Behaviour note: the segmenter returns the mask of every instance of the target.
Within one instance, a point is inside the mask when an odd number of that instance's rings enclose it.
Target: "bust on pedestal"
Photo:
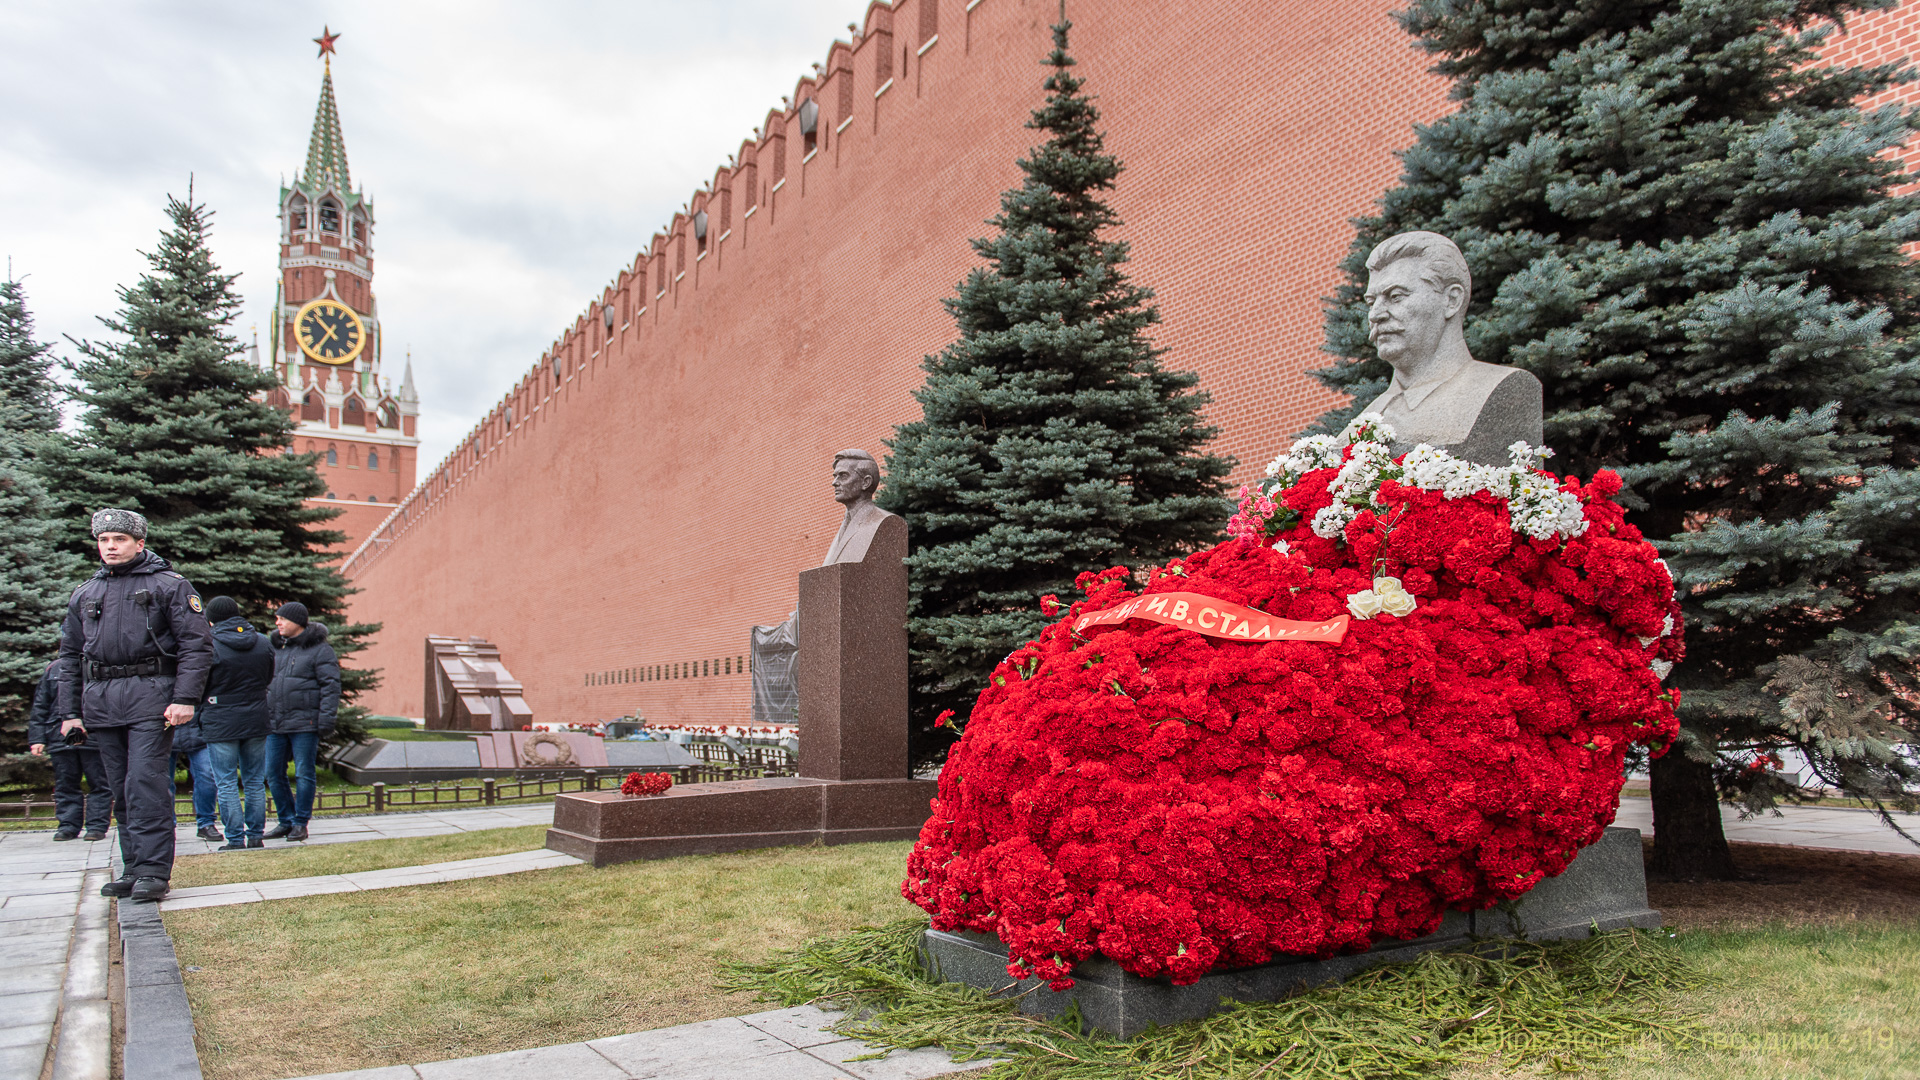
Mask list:
[[[824,565],[799,574],[798,636],[799,776],[678,785],[655,797],[636,798],[601,792],[559,795],[546,846],[601,865],[629,860],[790,845],[912,839],[921,831],[938,782],[909,778],[907,707],[907,523],[871,503],[879,482],[878,466],[867,452],[851,449],[835,456],[834,497],[847,509]]]
[[[1436,233],[1419,231],[1396,235],[1376,246],[1365,262],[1370,272],[1366,293],[1369,339],[1395,371],[1388,389],[1363,411],[1378,413],[1397,436],[1391,450],[1396,456],[1423,442],[1469,462],[1506,466],[1508,446],[1519,440],[1538,447],[1543,441],[1543,394],[1539,379],[1524,370],[1474,361],[1464,339],[1464,320],[1471,293],[1471,277],[1463,255],[1453,241]]]
[[[871,499],[879,484],[878,465],[867,452],[850,448],[835,455],[833,478],[834,498],[846,508],[843,521],[822,566],[800,573],[798,615],[799,775],[833,780],[904,779],[908,774],[907,733],[907,527],[903,519],[876,506]]]

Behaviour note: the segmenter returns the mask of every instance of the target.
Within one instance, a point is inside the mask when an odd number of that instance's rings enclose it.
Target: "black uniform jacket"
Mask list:
[[[170,569],[168,561],[149,550],[120,566],[104,566],[73,592],[63,627],[60,651],[60,694],[54,716],[62,719],[80,716],[89,727],[124,726],[161,717],[169,704],[198,705],[214,658],[211,628],[203,614],[201,599],[187,579]],[[169,660],[172,671],[107,678],[95,666],[124,667],[158,659]]]
[[[313,620],[302,632],[290,639],[274,634],[270,636],[276,653],[274,672],[267,697],[272,733],[279,734],[329,731],[335,727],[341,691],[340,669],[335,651],[328,643],[328,628],[322,623]]]
[[[28,745],[44,745],[48,752],[68,752],[77,748],[68,745],[60,731],[61,722],[53,717],[59,690],[59,673],[60,663],[57,659],[48,664],[37,686],[30,710],[28,726]]]
[[[219,623],[212,629],[216,659],[207,686],[207,694],[195,720],[206,742],[236,741],[270,735],[267,695],[275,666],[274,651],[263,635],[244,619],[236,616]]]

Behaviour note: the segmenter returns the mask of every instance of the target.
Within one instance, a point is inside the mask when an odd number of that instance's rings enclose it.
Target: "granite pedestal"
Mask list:
[[[1610,827],[1599,841],[1585,849],[1560,877],[1548,879],[1513,904],[1485,911],[1448,913],[1436,933],[1416,940],[1383,942],[1366,952],[1327,959],[1287,958],[1254,967],[1208,973],[1195,983],[1177,987],[1164,979],[1145,979],[1122,971],[1114,961],[1097,955],[1075,966],[1075,986],[1064,992],[1051,992],[1039,978],[1017,981],[1006,973],[1007,951],[996,936],[966,932],[926,931],[924,948],[930,969],[939,979],[1021,994],[1020,1011],[1031,1016],[1052,1017],[1076,1002],[1087,1026],[1129,1038],[1147,1029],[1204,1017],[1220,1009],[1222,998],[1245,1001],[1274,1000],[1318,984],[1342,980],[1373,966],[1410,960],[1427,951],[1465,945],[1477,939],[1521,937],[1533,941],[1573,938],[1625,927],[1658,927],[1662,917],[1648,907],[1638,831]]]
[[[798,628],[799,776],[676,786],[659,796],[630,798],[612,792],[559,795],[546,846],[600,866],[624,861],[818,843],[834,844],[916,838],[928,816],[937,781],[909,779],[907,742],[907,530],[901,518],[884,514],[857,538],[858,562],[833,562],[800,574]]]

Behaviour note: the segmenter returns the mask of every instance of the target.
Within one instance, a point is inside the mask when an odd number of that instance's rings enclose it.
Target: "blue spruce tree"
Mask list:
[[[288,412],[263,400],[277,379],[242,359],[229,325],[240,306],[232,274],[221,273],[209,245],[211,213],[189,200],[168,199],[171,225],[148,258],[151,270],[121,292],[122,310],[117,318],[100,320],[116,340],[80,342],[73,396],[83,407],[73,437],[53,445],[44,470],[65,505],[62,516],[75,551],[91,551],[86,518],[93,508],[116,506],[138,510],[149,519],[153,546],[207,596],[230,595],[259,623],[282,601],[299,600],[330,626],[330,643],[343,658],[362,648],[377,624],[344,624],[345,604],[351,589],[324,547],[341,541],[344,534],[321,527],[340,512],[305,504],[326,490],[310,455],[291,454],[293,422]],[[377,671],[342,668],[343,697],[348,699],[376,685]],[[338,737],[358,738],[364,709],[342,709]]]
[[[1682,691],[1680,744],[1652,765],[1656,876],[1725,878],[1735,871],[1718,817],[1721,800],[1760,812],[1794,791],[1757,761],[1787,747],[1803,752],[1817,780],[1885,808],[1913,808],[1920,695],[1920,363],[1916,363],[1920,273],[1902,249],[1920,237],[1920,203],[1893,192],[1910,181],[1893,154],[1916,126],[1901,107],[1862,111],[1855,102],[1909,77],[1904,65],[1853,68],[1824,61],[1819,50],[1847,14],[1891,6],[1886,0],[1416,0],[1400,19],[1453,80],[1457,112],[1419,131],[1400,182],[1360,226],[1327,327],[1328,350],[1347,359],[1318,374],[1356,402],[1317,425],[1335,429],[1383,388],[1390,372],[1368,349],[1359,297],[1369,247],[1395,232],[1427,228],[1453,237],[1476,276],[1467,337],[1477,359],[1530,369],[1546,386],[1546,438],[1562,471],[1619,470],[1635,523],[1667,553],[1686,614],[1688,657],[1669,680]]]
[[[1069,23],[1055,25],[1046,100],[1026,125],[1048,137],[1018,163],[1026,179],[1003,194],[993,236],[971,242],[986,264],[971,271],[945,305],[958,323],[960,338],[922,363],[928,379],[915,395],[924,418],[900,425],[890,441],[881,505],[910,521],[910,619],[915,761],[945,750],[933,721],[945,709],[965,716],[996,663],[1048,622],[1039,605],[1043,594],[1071,594],[1073,579],[1083,571],[1158,563],[1217,537],[1230,511],[1223,484],[1233,462],[1201,451],[1216,432],[1200,418],[1207,399],[1193,373],[1164,368],[1146,330],[1160,320],[1149,290],[1131,283],[1123,272],[1128,246],[1100,235],[1120,221],[1103,199],[1123,167],[1103,146],[1098,114],[1067,51]]]
[[[49,445],[60,437],[56,387],[50,376],[51,346],[36,340],[22,282],[10,278],[0,282],[0,733],[5,739],[0,751],[15,756],[26,750],[26,716],[41,673],[56,651],[55,641],[69,594],[85,573],[81,559],[62,546],[63,532],[52,516],[52,499],[39,472],[39,462]],[[10,775],[26,761],[9,758],[0,768],[0,775]]]

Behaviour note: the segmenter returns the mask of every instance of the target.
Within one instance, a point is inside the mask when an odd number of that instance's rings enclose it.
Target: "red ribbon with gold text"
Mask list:
[[[1320,623],[1280,619],[1246,607],[1199,594],[1182,592],[1165,592],[1140,596],[1111,608],[1079,616],[1072,626],[1077,633],[1093,627],[1117,625],[1131,619],[1143,619],[1229,640],[1252,641],[1298,640],[1337,644],[1343,641],[1351,618],[1344,614]]]

